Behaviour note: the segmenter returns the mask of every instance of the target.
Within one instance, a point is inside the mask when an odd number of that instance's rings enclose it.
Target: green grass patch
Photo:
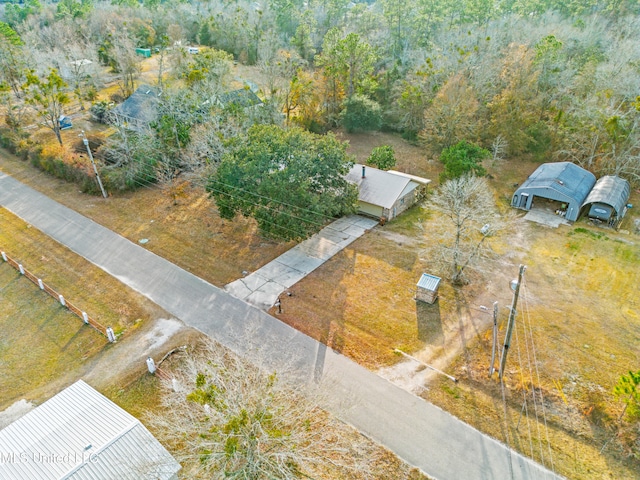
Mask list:
[[[29,392],[43,388],[50,382],[65,375],[69,370],[81,365],[105,348],[107,341],[105,337],[83,322],[6,263],[0,263],[0,342],[0,405],[6,406],[22,397]]]
[[[145,373],[133,382],[123,388],[114,387],[104,392],[107,397],[134,416],[138,418],[143,419],[145,412],[154,410],[159,407],[161,392],[159,379],[153,375]]]
[[[590,238],[597,239],[602,239],[607,240],[609,239],[607,235],[605,233],[601,232],[597,232],[587,229],[583,227],[577,227],[572,231],[568,233],[568,235],[583,234],[589,236]]]

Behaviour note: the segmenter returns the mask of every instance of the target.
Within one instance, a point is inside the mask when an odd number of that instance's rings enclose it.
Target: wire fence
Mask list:
[[[31,272],[26,269],[22,264],[7,255],[4,251],[0,251],[3,261],[15,268],[22,275],[38,286],[41,290],[47,293],[57,301],[64,307],[77,316],[86,324],[92,327],[100,333],[106,336],[111,343],[116,341],[115,335],[111,327],[105,327],[87,314],[87,313],[70,302],[61,294],[52,288]]]

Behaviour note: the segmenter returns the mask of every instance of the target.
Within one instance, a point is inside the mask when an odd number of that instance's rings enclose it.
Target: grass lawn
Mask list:
[[[0,268],[0,350],[0,410],[26,395],[35,391],[48,390],[51,383],[67,376],[70,370],[85,363],[108,346],[106,338],[91,327],[85,326],[83,322],[53,299],[9,265],[2,262]]]
[[[117,333],[122,334],[117,344],[108,344],[106,338],[67,310],[9,265],[0,260],[0,370],[0,410],[19,398],[40,401],[49,397],[80,377],[93,375],[94,384],[102,384],[114,375],[120,384],[126,384],[144,365],[128,365],[142,350],[128,338],[138,339],[140,332],[146,330],[150,319],[161,317],[169,318],[165,312],[92,264],[67,249],[5,210],[0,208],[0,248],[104,326],[112,326]]]
[[[552,458],[557,472],[570,478],[638,478],[640,463],[627,456],[619,444],[611,442],[602,454],[601,448],[615,434],[615,424],[623,406],[611,393],[620,375],[639,368],[640,356],[637,345],[640,334],[640,299],[637,294],[637,286],[640,281],[640,246],[623,242],[609,231],[595,229],[579,222],[576,226],[553,231],[538,229],[530,249],[523,259],[528,268],[525,275],[526,289],[519,305],[516,329],[505,376],[506,385],[508,438],[505,432],[505,415],[498,380],[487,378],[491,344],[489,332],[478,336],[465,353],[456,359],[450,368],[461,381],[455,386],[443,379],[436,379],[422,396],[471,424],[503,441],[509,441],[524,453],[549,466]],[[535,422],[532,385],[544,396],[552,455],[548,453],[547,435],[540,409],[539,422]],[[532,355],[530,342],[528,353],[525,332],[533,337],[540,379],[528,367],[527,354]],[[528,414],[519,419],[526,396]]]

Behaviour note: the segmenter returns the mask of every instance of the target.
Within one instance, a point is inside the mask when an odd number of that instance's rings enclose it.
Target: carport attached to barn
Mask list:
[[[533,207],[534,197],[552,200],[566,204],[566,219],[570,221],[577,221],[581,208],[587,196],[596,182],[595,176],[588,171],[570,162],[558,162],[541,164],[518,189],[513,195],[511,205],[517,208],[529,210]]]
[[[626,207],[630,192],[630,186],[628,181],[619,177],[608,175],[599,179],[587,197],[583,205],[584,210],[588,209],[588,216],[602,221],[614,223],[622,218],[626,212]]]

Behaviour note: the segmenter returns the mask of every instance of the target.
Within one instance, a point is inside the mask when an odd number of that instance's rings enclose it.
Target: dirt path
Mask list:
[[[503,241],[511,248],[497,260],[497,268],[493,269],[492,276],[478,284],[472,285],[456,293],[453,300],[455,304],[455,315],[432,316],[434,321],[440,322],[438,331],[431,335],[425,347],[411,355],[416,359],[439,370],[447,372],[452,362],[465,351],[478,335],[487,338],[493,323],[493,303],[497,301],[499,308],[499,326],[504,326],[512,299],[512,293],[509,287],[510,281],[517,276],[518,266],[523,260],[530,245],[530,224],[523,222]],[[414,360],[404,360],[390,367],[380,369],[378,373],[400,387],[416,394],[422,393],[439,374]],[[427,311],[440,311],[437,303],[433,306],[421,305]]]

